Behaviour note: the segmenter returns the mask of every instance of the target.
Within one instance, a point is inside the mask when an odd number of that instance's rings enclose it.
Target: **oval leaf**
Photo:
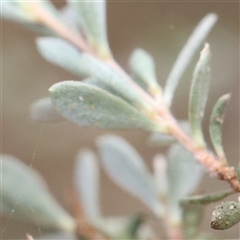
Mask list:
[[[205,16],[199,23],[196,27],[186,43],[179,54],[177,59],[167,79],[163,97],[165,101],[170,107],[175,90],[178,84],[180,79],[191,60],[194,54],[201,45],[208,34],[216,22],[218,18],[216,14],[212,13],[210,13]]]
[[[181,210],[179,204],[180,199],[185,197],[192,193],[198,185],[200,181],[203,174],[203,167],[197,163],[192,154],[178,144],[173,144],[169,150],[167,157],[168,161],[168,166],[169,188],[169,197],[171,209],[171,217],[173,222],[179,223],[181,220]]]
[[[75,228],[75,220],[58,204],[49,191],[44,181],[40,175],[17,159],[8,155],[2,155],[2,183],[0,188],[2,195],[2,209],[3,213],[9,214],[9,212],[14,212],[14,216],[22,220],[27,220],[37,224],[38,227],[55,229],[72,232]]]
[[[120,98],[121,98],[130,104],[131,105],[135,105],[125,97],[116,90],[112,88],[108,85],[107,86],[104,82],[100,81],[95,77],[91,77],[84,79],[82,82],[93,85],[106,91]]]
[[[73,5],[74,8],[77,12],[79,17],[79,21],[80,25],[83,29],[88,41],[93,48],[98,51],[99,55],[103,58],[107,58],[111,56],[110,50],[108,45],[106,19],[106,2],[105,0],[97,1],[71,1],[69,0],[68,3]]]
[[[99,219],[101,214],[99,206],[99,168],[96,161],[96,156],[92,151],[85,149],[86,150],[81,150],[77,156],[77,162],[76,160],[74,179],[75,185],[80,198],[82,206],[86,214],[87,218],[91,221],[96,221],[96,219]]]
[[[114,182],[125,190],[130,194],[136,197],[151,209],[158,216],[162,214],[162,207],[160,204],[157,192],[154,186],[154,181],[143,160],[133,147],[123,139],[114,135],[110,135],[99,138],[97,142],[99,149],[104,170]]]
[[[32,120],[42,122],[55,122],[64,121],[64,119],[56,110],[50,98],[49,97],[45,97],[38,100],[31,104],[30,109],[30,116]]]
[[[129,81],[128,81],[112,68],[102,61],[89,54],[85,53],[82,56],[81,65],[88,71],[89,75],[96,77],[98,81],[100,81],[105,85],[110,88],[118,92],[124,99],[128,99],[130,103],[143,111],[149,112],[153,110],[152,109],[146,102],[142,97],[133,87]]]
[[[223,122],[224,116],[224,111],[228,103],[230,98],[230,94],[226,94],[219,98],[213,109],[210,120],[210,136],[214,147],[217,154],[219,158],[222,163],[226,164],[226,160],[222,144],[222,134],[221,127]]]
[[[227,202],[223,202],[215,207],[215,209],[213,213],[212,212],[211,226],[213,229],[218,230],[224,230],[229,228],[233,226],[239,222],[240,220],[240,204],[239,202],[229,201]]]
[[[142,49],[136,49],[132,54],[129,61],[130,66],[133,77],[137,83],[138,83],[152,95],[156,97],[162,94],[162,90],[157,81],[156,73],[155,68],[155,64],[153,59],[151,55]]]
[[[166,129],[148,118],[130,105],[121,99],[112,95],[109,93],[97,87],[84,83],[73,81],[66,81],[64,82],[56,83],[49,89],[52,100],[57,110],[67,119],[81,126],[105,129],[118,129],[139,128],[149,130],[157,129],[160,131],[165,131]]]
[[[191,125],[192,134],[196,145],[201,148],[205,146],[205,143],[202,130],[202,122],[204,114],[205,107],[208,95],[209,85],[211,76],[210,73],[210,49],[209,44],[205,44],[205,46],[201,53],[200,58],[196,66],[194,71],[193,78],[191,86],[189,104],[189,121]]]
[[[39,52],[42,56],[44,58],[48,61],[65,69],[73,73],[82,77],[84,77],[88,75],[86,71],[80,62],[81,57],[81,53],[78,49],[68,42],[62,39],[53,37],[41,37],[36,40],[38,50]]]

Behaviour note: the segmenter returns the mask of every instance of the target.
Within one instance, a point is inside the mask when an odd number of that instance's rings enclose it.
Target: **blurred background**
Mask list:
[[[35,124],[29,118],[29,105],[37,99],[47,96],[49,87],[54,83],[64,80],[77,80],[77,77],[45,61],[37,52],[34,39],[38,36],[15,23],[2,20],[2,106],[3,110],[2,123],[2,145],[3,153],[7,153],[17,157],[40,172],[46,180],[53,194],[66,209],[71,210],[68,194],[72,185],[72,175],[77,152],[84,147],[95,149],[95,137],[108,133],[121,135],[126,139],[136,148],[146,161],[150,168],[153,156],[159,152],[164,152],[164,149],[153,147],[146,144],[149,133],[142,131],[104,131],[82,128],[69,122],[54,124]],[[226,116],[223,128],[223,140],[227,158],[230,164],[236,167],[239,161],[239,2],[150,2],[124,2],[108,1],[107,12],[109,41],[116,60],[128,71],[128,59],[134,48],[140,47],[148,51],[156,59],[157,73],[159,81],[162,87],[178,54],[196,25],[205,14],[212,12],[219,14],[219,20],[207,39],[211,46],[212,54],[212,79],[209,98],[206,111],[204,126],[206,137],[209,141],[208,127],[209,117],[213,105],[220,96],[226,93],[231,93],[231,100],[226,112]],[[139,202],[128,195],[115,185],[102,173],[101,178],[101,199],[103,211],[106,215],[126,215],[145,208]],[[188,69],[184,75],[177,90],[172,110],[177,119],[187,119],[188,95],[192,73],[199,56],[197,53]],[[3,239],[24,239],[26,231],[37,238],[44,232],[36,226],[18,221],[12,217],[7,216],[2,218],[3,233]],[[201,192],[209,192],[225,189],[229,186],[225,183],[210,177],[206,174],[200,187]],[[237,224],[234,228],[216,233],[219,239],[237,239],[239,235]],[[210,229],[210,215],[215,205],[212,205],[206,209],[205,220],[202,227],[206,230],[215,231]],[[236,200],[236,196],[231,198]]]

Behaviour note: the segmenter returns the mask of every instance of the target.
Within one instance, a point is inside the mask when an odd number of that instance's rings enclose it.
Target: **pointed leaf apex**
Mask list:
[[[211,53],[210,48],[210,44],[209,43],[205,43],[203,50],[202,49],[200,56],[202,57],[200,58],[206,57],[210,57]]]

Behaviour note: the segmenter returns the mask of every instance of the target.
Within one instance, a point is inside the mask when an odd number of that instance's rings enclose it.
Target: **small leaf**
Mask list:
[[[116,217],[105,217],[100,219],[94,223],[94,226],[102,232],[106,234],[108,236],[113,239],[122,239],[118,237],[121,236],[126,228],[129,221],[129,217],[123,216],[120,216]]]
[[[7,2],[2,2],[1,15],[1,17],[11,20],[15,20],[14,21],[26,23],[27,22],[37,22],[37,17],[31,12],[31,8],[29,8],[28,4],[23,2],[15,1],[5,1]]]
[[[96,156],[91,150],[85,149],[86,150],[81,150],[77,156],[77,160],[75,168],[75,175],[74,180],[77,191],[81,200],[81,203],[88,219],[92,222],[100,217],[101,213],[99,205],[99,168],[96,161]]]
[[[140,155],[136,151],[132,146],[123,139],[114,135],[110,135],[99,138],[97,142],[99,149],[104,170],[114,182],[125,190],[130,194],[136,197],[152,210],[156,215],[160,216],[162,213],[162,207],[160,204],[156,190],[154,187],[153,179],[144,162]]]
[[[155,68],[155,64],[153,59],[151,55],[142,49],[136,49],[132,54],[129,61],[130,67],[134,77],[133,77],[137,82],[138,83],[152,95],[156,97],[162,94],[162,90],[157,81],[156,73]]]
[[[54,37],[41,37],[36,40],[38,50],[39,52],[42,56],[44,58],[48,61],[65,69],[73,73],[82,77],[84,77],[88,75],[86,71],[80,62],[80,60],[82,56],[78,49],[68,42],[62,39]]]
[[[49,89],[52,100],[57,110],[67,119],[81,126],[105,129],[118,129],[139,128],[149,130],[157,129],[160,131],[166,131],[166,128],[149,119],[126,102],[97,87],[84,83],[73,81],[66,81],[64,82],[56,83]]]
[[[27,220],[37,224],[38,227],[73,232],[76,226],[75,220],[58,204],[49,191],[44,181],[40,175],[17,159],[8,155],[2,155],[2,183],[0,187],[2,195],[2,204],[1,211],[4,213],[9,214],[9,212],[14,212],[14,216],[22,220]]]
[[[213,109],[210,120],[210,135],[213,145],[218,156],[220,161],[224,164],[226,164],[226,160],[222,144],[222,134],[221,127],[223,122],[224,116],[224,112],[225,108],[228,103],[230,98],[230,94],[226,94],[219,98]]]
[[[213,213],[212,212],[211,226],[213,229],[218,230],[224,230],[229,228],[233,226],[239,222],[240,220],[240,204],[239,202],[229,201],[227,202],[223,202],[215,207],[215,209]]]
[[[164,134],[158,132],[154,132],[150,134],[148,141],[149,145],[154,146],[168,147],[171,144],[177,141],[176,140],[176,139],[170,135]]]
[[[175,90],[178,84],[180,79],[191,60],[194,54],[201,45],[208,34],[216,22],[218,18],[216,14],[212,13],[210,13],[205,16],[199,23],[194,30],[192,34],[189,38],[187,42],[180,52],[176,61],[167,79],[166,84],[164,91],[164,96],[163,96],[166,103],[170,106],[174,95]]]
[[[110,93],[111,93],[111,94],[123,99],[124,100],[129,103],[129,104],[134,106],[131,101],[122,95],[116,90],[115,89],[110,87],[110,86],[105,84],[104,82],[100,81],[95,77],[90,77],[85,79],[81,82],[93,85],[102,89]]]
[[[197,204],[206,205],[214,202],[219,201],[234,193],[236,193],[232,190],[226,190],[224,191],[218,192],[210,194],[198,195],[189,197],[182,199],[181,200],[181,205],[183,206],[191,204]]]
[[[168,196],[169,186],[167,172],[167,161],[165,157],[163,155],[159,154],[154,157],[153,162],[154,177],[155,183],[158,193],[158,194],[162,200],[166,200],[167,196]]]
[[[177,223],[181,222],[181,210],[179,204],[180,199],[184,198],[190,194],[195,190],[199,183],[203,174],[203,167],[197,163],[192,154],[178,144],[173,144],[169,150],[167,157],[168,161],[168,166],[169,188],[169,195],[171,215],[172,221]]]
[[[64,119],[56,110],[50,98],[49,97],[45,97],[45,98],[38,99],[38,100],[31,104],[30,109],[30,116],[32,120],[42,122],[55,122],[64,121]]]
[[[207,232],[201,232],[196,239],[197,240],[216,240],[217,238],[213,233]]]
[[[171,144],[176,142],[176,139],[170,135],[165,134],[157,132],[152,132],[154,133],[151,133],[148,139],[148,144],[152,146],[158,146],[165,147],[169,147],[170,145]],[[180,126],[184,132],[188,135],[190,135],[190,125],[188,121],[184,120],[180,120],[179,123]]]
[[[39,17],[39,13],[36,9],[36,4],[38,4],[37,9],[41,8],[44,12],[59,20],[64,24],[61,18],[61,16],[57,9],[54,6],[51,1],[47,0],[45,1],[41,1],[37,3],[23,1],[11,0],[13,1],[3,2],[1,12],[1,16],[7,19],[15,21],[22,24],[29,29],[42,34],[52,35],[54,34],[51,29],[50,29],[44,25]]]
[[[68,240],[80,240],[74,235],[76,234],[71,234],[63,232],[60,232],[56,233],[52,233],[44,235],[37,239],[40,240],[65,240],[63,239]]]
[[[205,44],[205,46],[201,53],[200,58],[196,66],[194,71],[193,78],[191,86],[189,104],[189,121],[191,125],[192,133],[196,146],[200,148],[204,147],[205,143],[202,130],[202,122],[208,94],[210,78],[211,78],[210,73],[210,49],[209,44]]]
[[[128,81],[112,68],[102,61],[89,54],[85,53],[82,56],[81,65],[87,70],[89,74],[90,75],[94,77],[108,87],[114,90],[119,93],[120,96],[123,96],[123,98],[128,100],[130,103],[138,108],[142,111],[144,111],[150,114],[152,114],[152,109],[146,102],[142,97],[132,86]]]
[[[145,220],[146,216],[144,214],[140,213],[136,213],[130,220],[128,225],[126,231],[127,234],[126,234],[129,239],[137,239],[138,237],[138,232],[141,227],[143,224]]]
[[[79,17],[79,21],[80,25],[83,29],[88,41],[93,48],[98,51],[99,55],[103,58],[108,58],[112,55],[111,54],[108,44],[107,34],[106,11],[106,2],[105,0],[99,1],[72,1],[68,0],[69,4],[72,4],[74,9],[77,11]]]
[[[183,208],[183,229],[184,239],[189,240],[196,239],[199,233],[199,230],[201,223],[203,215],[203,206],[194,204],[195,205],[185,205]]]

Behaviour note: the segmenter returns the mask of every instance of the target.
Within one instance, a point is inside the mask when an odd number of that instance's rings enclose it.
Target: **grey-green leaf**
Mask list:
[[[99,148],[101,159],[102,164],[104,169],[109,176],[114,182],[125,190],[130,194],[136,197],[152,210],[156,215],[160,216],[163,210],[159,200],[157,192],[154,186],[154,182],[152,177],[143,160],[133,147],[123,139],[117,136],[110,135],[98,138],[97,144]]]
[[[204,136],[202,130],[202,121],[204,116],[204,112],[208,96],[209,85],[211,76],[210,71],[210,49],[209,44],[205,44],[205,46],[201,53],[200,58],[195,68],[191,85],[190,95],[189,102],[189,120],[191,127],[192,133],[196,146],[201,148],[205,146]]]
[[[89,54],[85,53],[82,56],[81,64],[88,72],[88,74],[94,77],[99,81],[100,81],[105,85],[119,93],[119,95],[123,96],[123,98],[128,100],[131,104],[144,111],[151,113],[152,109],[146,102],[144,98],[134,89],[131,83],[112,68],[102,61]]]
[[[178,84],[181,77],[191,60],[194,54],[201,45],[208,34],[216,22],[218,18],[216,14],[212,13],[208,14],[202,19],[194,30],[192,34],[185,45],[182,49],[167,79],[163,97],[165,101],[170,107],[175,90]]]
[[[81,200],[81,204],[85,212],[88,219],[93,222],[95,220],[100,218],[101,213],[99,205],[99,168],[97,163],[95,154],[91,150],[85,149],[78,152],[77,159],[75,167],[75,173],[74,180],[77,192]]]
[[[181,205],[183,206],[191,204],[197,204],[206,205],[214,202],[219,201],[234,193],[234,191],[232,190],[224,190],[224,191],[208,194],[201,195],[197,195],[189,197],[188,197],[181,199]]]
[[[213,109],[210,120],[210,137],[216,152],[218,156],[220,161],[224,164],[226,164],[226,159],[223,148],[222,143],[222,133],[221,129],[224,117],[224,111],[228,103],[230,98],[230,94],[226,94],[221,97],[218,100]]]
[[[148,139],[148,144],[152,146],[155,146],[168,147],[168,146],[176,141],[176,139],[174,139],[171,135],[163,134],[158,132],[155,132],[151,133]]]
[[[198,205],[194,204],[195,205],[185,205],[183,208],[183,231],[184,239],[188,240],[192,240],[197,238],[201,224],[201,223],[203,216],[204,208],[202,205]]]
[[[44,58],[48,61],[65,69],[73,73],[82,77],[84,77],[88,76],[87,72],[86,71],[80,62],[81,56],[81,52],[74,46],[70,43],[62,39],[53,37],[41,37],[36,40],[38,50],[39,52],[42,56]]]
[[[121,98],[127,102],[131,105],[134,105],[131,101],[121,94],[115,89],[108,85],[104,82],[100,81],[95,77],[88,77],[90,78],[85,78],[82,82],[93,85],[102,89],[120,98]]]
[[[23,23],[30,22],[28,23],[33,23],[37,22],[37,18],[36,17],[28,8],[26,3],[17,1],[5,1],[7,2],[2,2],[1,9],[1,17],[3,17],[7,19],[17,21]]]
[[[152,96],[157,97],[162,94],[162,90],[157,81],[157,79],[154,60],[152,56],[144,50],[142,49],[136,49],[132,54],[129,61],[130,68],[133,75],[133,79],[141,86],[149,92]]]
[[[38,227],[73,232],[76,226],[75,220],[58,204],[49,191],[42,177],[35,171],[30,168],[14,157],[7,155],[1,155],[2,161],[2,183],[0,187],[2,195],[2,206],[1,210],[8,215],[12,211],[14,216],[22,220],[30,221],[37,224]]]
[[[172,143],[176,142],[176,139],[170,135],[165,134],[157,132],[152,132],[154,133],[151,133],[148,139],[148,144],[152,146],[158,146],[165,147],[169,147]],[[184,120],[178,120],[179,124],[183,131],[188,135],[190,135],[190,125],[188,121]]]
[[[97,87],[84,83],[73,81],[63,81],[65,82],[56,83],[49,89],[52,100],[57,110],[67,119],[81,126],[105,129],[119,129],[138,128],[150,130],[166,131],[166,127],[148,118],[136,109],[121,99]]]
[[[181,210],[179,204],[180,199],[184,198],[190,194],[195,190],[199,183],[203,174],[203,167],[198,163],[196,161],[191,153],[178,144],[173,144],[169,150],[168,155],[167,153],[168,165],[169,188],[169,192],[170,206],[171,206],[170,211],[172,221],[177,222],[181,221]]]
[[[240,222],[240,204],[239,202],[229,201],[227,202],[223,202],[215,207],[215,209],[212,214],[211,225],[212,228],[216,230],[224,230],[229,228]]]
[[[106,11],[106,2],[105,0],[97,1],[72,1],[68,0],[68,3],[73,5],[74,9],[77,11],[79,19],[79,23],[80,25],[83,29],[88,41],[93,48],[94,49],[99,53],[100,57],[105,58],[107,58],[111,56],[111,54],[108,43],[107,34]]]
[[[50,98],[49,97],[45,97],[45,98],[38,99],[38,100],[31,104],[30,109],[30,118],[35,121],[42,122],[47,122],[45,123],[52,122],[59,122],[64,121],[64,119],[55,108]]]

